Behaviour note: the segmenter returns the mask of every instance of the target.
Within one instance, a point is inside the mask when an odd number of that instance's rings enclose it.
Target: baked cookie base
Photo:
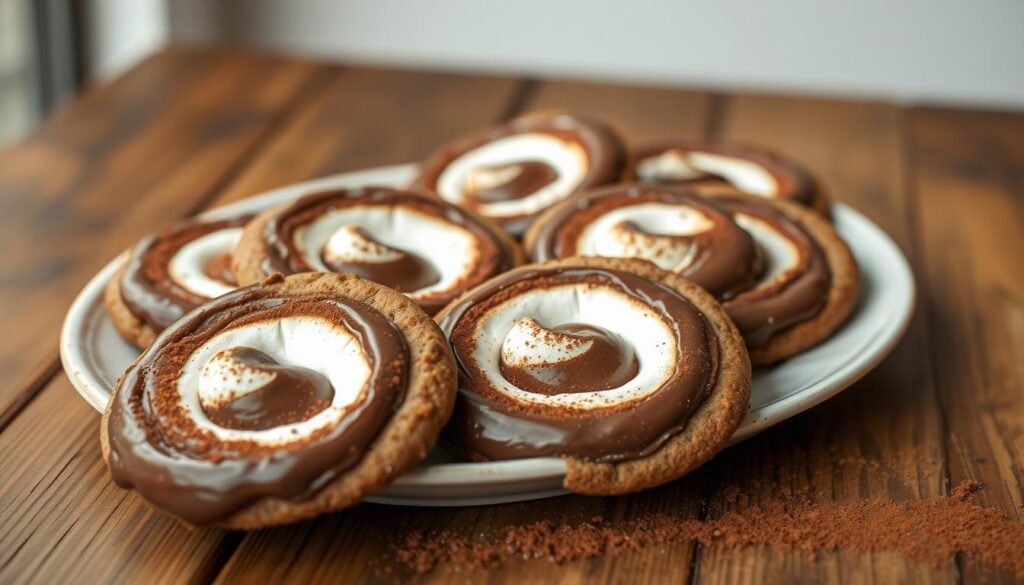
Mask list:
[[[132,313],[124,302],[121,292],[121,283],[127,264],[123,263],[104,288],[104,304],[107,311],[115,328],[124,339],[140,349],[146,349],[155,339],[157,334],[150,326],[139,319]]]
[[[849,317],[856,305],[860,289],[860,275],[859,268],[849,248],[834,229],[828,220],[811,210],[796,203],[775,200],[771,203],[780,209],[805,229],[823,252],[831,278],[831,286],[824,306],[814,317],[785,329],[773,335],[765,345],[749,349],[751,363],[756,366],[769,365],[798,354],[822,342],[833,334]]]
[[[643,458],[613,463],[600,463],[576,457],[563,456],[568,469],[562,486],[573,492],[590,495],[616,495],[648,489],[680,477],[703,464],[724,447],[741,423],[749,407],[751,387],[751,367],[744,341],[735,326],[715,299],[700,287],[645,260],[621,258],[574,257],[538,264],[547,267],[569,265],[628,271],[665,284],[678,291],[706,317],[716,332],[719,340],[720,359],[718,377],[715,387],[691,417],[682,431],[670,439],[658,450]],[[457,447],[453,450],[479,461],[479,456],[464,451]],[[438,313],[438,321],[445,315],[447,308]],[[458,303],[462,298],[454,300],[450,307]]]
[[[304,273],[285,278],[277,275],[264,279],[262,286],[286,295],[335,295],[357,300],[370,306],[393,322],[405,337],[410,352],[409,379],[405,395],[397,410],[357,464],[326,485],[309,498],[301,502],[267,497],[255,501],[215,524],[222,528],[247,530],[294,522],[355,505],[365,496],[378,491],[423,459],[434,445],[442,427],[451,415],[457,390],[455,362],[446,339],[432,319],[413,302],[398,292],[351,275]],[[107,432],[110,409],[108,404],[101,423],[101,441],[104,459],[110,464]]]

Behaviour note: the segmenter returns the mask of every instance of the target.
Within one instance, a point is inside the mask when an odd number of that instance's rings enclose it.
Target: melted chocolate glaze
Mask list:
[[[775,198],[791,200],[810,206],[821,196],[819,187],[809,173],[797,163],[780,158],[765,150],[733,144],[725,143],[674,140],[648,143],[634,149],[634,168],[638,168],[647,159],[658,157],[673,150],[683,154],[694,152],[703,152],[738,159],[758,165],[770,174],[776,182]],[[696,178],[684,181],[649,179],[643,180],[663,184],[676,184],[705,183],[711,180],[729,184],[727,180],[716,175],[707,174]]]
[[[397,249],[390,247],[401,255],[393,261],[378,262],[332,261],[325,253],[321,253],[321,259],[328,268],[337,273],[352,273],[358,276],[395,289],[401,292],[410,292],[420,290],[435,284],[440,281],[440,276],[433,265],[420,256],[410,251]],[[364,233],[363,237],[368,240],[377,243],[368,235]]]
[[[252,216],[247,215],[225,220],[206,220],[198,218],[175,224],[158,233],[146,236],[133,248],[121,279],[120,287],[122,300],[132,314],[158,333],[190,311],[210,299],[195,294],[177,284],[170,276],[168,266],[175,254],[187,244],[201,237],[222,229],[244,226]],[[236,284],[230,270],[230,260],[224,261],[217,257],[203,269],[207,275],[232,285]]]
[[[318,296],[288,297],[263,288],[249,287],[225,295],[195,310],[164,332],[126,372],[113,395],[106,431],[109,442],[109,462],[114,482],[123,487],[135,487],[147,500],[195,525],[220,521],[253,502],[264,497],[303,501],[356,464],[400,405],[405,392],[410,355],[401,332],[381,314],[365,304],[352,300]],[[192,353],[215,335],[229,328],[296,315],[310,315],[343,326],[360,342],[372,372],[368,383],[336,424],[282,446],[268,446],[249,441],[220,441],[210,432],[198,427],[178,399],[177,384],[181,369]]]
[[[496,460],[551,455],[575,456],[595,461],[620,461],[646,457],[683,429],[689,418],[716,385],[719,363],[718,335],[703,314],[675,289],[629,272],[580,266],[549,268],[519,268],[493,279],[446,310],[439,326],[450,338],[460,371],[460,389],[454,415],[446,427],[444,437],[449,444],[476,457]],[[476,341],[475,323],[487,310],[522,292],[576,282],[582,287],[610,286],[656,310],[676,337],[678,350],[676,366],[660,387],[644,397],[625,404],[592,409],[555,408],[516,401],[494,389],[472,356]]]
[[[430,297],[417,299],[417,303],[429,314],[433,315],[462,292],[511,267],[514,261],[513,252],[507,249],[493,227],[478,220],[461,209],[442,200],[405,191],[381,187],[367,187],[357,189],[337,190],[311,194],[298,199],[267,222],[263,234],[267,249],[267,258],[262,269],[268,275],[275,273],[288,274],[312,271],[295,244],[295,232],[330,210],[356,206],[407,206],[419,212],[435,216],[467,230],[476,236],[480,247],[480,261],[467,277],[463,279],[451,290],[438,292]],[[357,275],[376,281],[373,274],[377,269],[363,266],[349,265]],[[385,268],[381,274],[387,280],[397,281],[403,278]],[[400,290],[407,293],[416,292],[411,283],[395,282],[409,287]],[[378,281],[387,286],[391,283]]]
[[[282,366],[265,353],[250,347],[237,347],[232,350],[233,359],[250,369],[257,370],[273,376],[266,385],[220,404],[203,407],[204,412],[213,423],[223,428],[258,431],[296,423],[308,419],[329,406],[334,396],[334,389],[327,377],[311,369],[297,366]]]
[[[789,240],[797,250],[799,257],[796,265],[769,282],[760,284],[724,302],[723,306],[742,334],[749,348],[763,346],[777,333],[817,315],[826,304],[831,286],[831,274],[824,254],[812,236],[803,229],[798,222],[773,206],[753,198],[721,196],[715,199],[732,214],[743,214],[765,222]]]
[[[504,124],[469,135],[439,149],[425,163],[414,185],[432,193],[438,193],[437,184],[440,177],[451,163],[467,153],[497,140],[520,134],[547,134],[570,144],[578,145],[587,156],[588,164],[584,177],[566,197],[591,188],[617,182],[627,176],[629,155],[621,140],[614,131],[601,121],[587,116],[564,114],[552,116],[528,116],[515,119]],[[536,181],[524,181],[514,190],[510,187],[504,194],[504,199],[520,199],[530,195],[546,185]],[[520,217],[492,218],[501,223],[510,232],[520,234],[525,230],[534,216]],[[462,205],[475,210],[482,204],[491,203],[496,200],[479,197],[466,199]],[[520,164],[533,162],[528,160],[514,163]]]
[[[597,391],[619,387],[635,377],[639,370],[639,364],[633,349],[618,335],[601,327],[580,323],[570,323],[557,326],[552,331],[573,338],[573,343],[591,343],[590,349],[575,357],[545,365],[511,365],[501,361],[500,370],[507,380],[515,386],[531,392],[548,395]]]
[[[648,203],[687,206],[700,212],[712,222],[714,226],[706,231],[691,235],[666,236],[680,240],[682,244],[695,247],[694,259],[690,264],[678,271],[680,275],[695,282],[720,299],[728,299],[753,286],[764,271],[764,261],[759,249],[750,235],[735,223],[724,209],[686,188],[635,184],[631,185],[617,185],[584,193],[552,209],[534,232],[529,255],[538,262],[580,255],[576,243],[586,227],[599,217],[619,207]]]
[[[483,189],[475,190],[470,187],[466,189],[466,194],[475,200],[488,203],[520,199],[535,192],[552,183],[559,177],[556,170],[545,162],[539,161],[524,161],[507,165],[485,168],[480,171],[494,173],[509,172],[513,173],[510,180],[501,184]]]

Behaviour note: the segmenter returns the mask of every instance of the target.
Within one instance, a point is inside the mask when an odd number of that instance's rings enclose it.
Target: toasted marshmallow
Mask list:
[[[240,239],[242,231],[241,226],[216,230],[193,240],[180,248],[171,259],[168,266],[168,272],[171,279],[181,287],[201,297],[214,298],[231,291],[234,287],[210,276],[204,270],[209,263],[222,255],[230,253]]]
[[[577,242],[576,253],[587,256],[624,257],[640,257],[653,262],[663,269],[673,271],[681,271],[693,262],[695,251],[685,236],[692,236],[713,229],[714,223],[702,213],[690,207],[657,203],[644,203],[619,207],[597,218],[583,230]]]
[[[507,334],[502,345],[501,358],[506,365],[521,367],[541,366],[569,360],[588,352],[594,342],[590,340],[582,340],[578,337],[542,327],[535,319],[526,318],[517,322]]]
[[[677,365],[677,341],[671,325],[655,309],[636,300],[613,286],[573,283],[526,291],[493,307],[477,318],[474,331],[478,341],[474,346],[473,359],[481,368],[490,387],[514,400],[527,403],[584,410],[605,408],[638,400],[654,392],[671,376]],[[613,331],[640,357],[638,374],[621,386],[606,390],[548,395],[525,390],[514,385],[501,373],[501,360],[539,365],[570,359],[588,350],[589,346],[577,337],[556,332],[551,329],[569,323],[585,324]]]
[[[295,232],[295,246],[301,252],[306,263],[316,271],[331,271],[324,263],[321,253],[331,254],[346,261],[385,262],[396,260],[403,249],[414,250],[436,270],[440,278],[431,286],[406,293],[414,300],[453,290],[472,272],[479,262],[480,244],[472,232],[441,217],[422,213],[408,207],[376,205],[358,205],[331,210]]]
[[[567,197],[581,184],[588,170],[589,161],[585,152],[579,144],[562,140],[552,135],[540,133],[525,133],[513,135],[487,143],[458,157],[447,166],[437,181],[437,191],[444,199],[457,204],[466,204],[470,193],[479,189],[481,180],[486,184],[499,185],[515,177],[515,163],[530,160],[540,160],[551,166],[557,174],[556,179],[528,196],[517,199],[477,204],[475,208],[480,214],[497,219],[534,215]]]
[[[319,430],[334,425],[342,418],[349,407],[363,399],[372,371],[368,358],[359,340],[345,327],[322,318],[309,315],[297,315],[230,327],[221,331],[193,352],[182,367],[177,386],[180,403],[199,429],[208,431],[221,441],[250,441],[269,446],[277,446],[303,440]],[[252,348],[269,356],[279,364],[310,369],[326,377],[334,388],[331,405],[306,420],[258,431],[223,428],[212,422],[204,412],[203,406],[216,405],[266,385],[273,378],[233,358],[234,349],[243,347]]]
[[[404,252],[389,247],[370,238],[357,225],[344,225],[336,230],[331,236],[323,248],[324,259],[329,262],[342,263],[348,262],[371,263],[384,263],[396,261],[403,256]]]
[[[219,351],[202,367],[197,382],[197,389],[200,404],[205,408],[216,407],[266,386],[276,378],[276,374],[256,367],[236,357],[236,347],[229,347]]]
[[[750,234],[764,254],[766,262],[766,269],[759,282],[758,286],[764,286],[783,276],[789,271],[797,267],[800,258],[798,249],[792,241],[769,223],[754,217],[742,213],[738,213],[733,216],[736,223]]]

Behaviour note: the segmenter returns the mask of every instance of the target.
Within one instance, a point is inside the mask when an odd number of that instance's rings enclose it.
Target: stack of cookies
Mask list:
[[[133,488],[158,507],[194,525],[253,528],[294,521],[354,505],[421,461],[436,443],[458,457],[481,461],[553,456],[566,460],[566,489],[605,496],[646,489],[679,477],[706,461],[727,443],[748,410],[752,366],[770,366],[822,342],[848,318],[858,297],[858,269],[849,250],[830,223],[829,198],[810,174],[794,162],[757,148],[678,140],[632,147],[600,120],[568,114],[526,116],[446,144],[421,165],[417,179],[405,189],[376,186],[311,193],[255,216],[181,221],[139,241],[106,289],[105,305],[121,336],[144,351],[119,380],[101,424],[104,454],[116,483]]]

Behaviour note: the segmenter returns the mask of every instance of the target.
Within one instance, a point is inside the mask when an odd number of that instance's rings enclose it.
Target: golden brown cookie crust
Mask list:
[[[269,252],[263,236],[266,224],[279,213],[291,207],[292,201],[260,213],[247,224],[232,254],[232,270],[241,286],[253,284],[262,280],[266,275],[262,269]],[[516,241],[493,222],[467,209],[460,208],[460,211],[480,223],[488,227],[500,244],[511,253],[512,267],[520,266],[525,260],[525,254],[521,246]],[[425,195],[435,199],[436,197]]]
[[[446,339],[432,319],[407,297],[393,290],[354,276],[328,273],[304,273],[285,277],[276,274],[264,280],[260,286],[284,295],[337,295],[367,304],[395,323],[407,342],[410,355],[409,382],[401,404],[362,458],[355,466],[332,481],[307,500],[293,501],[271,498],[257,500],[215,525],[225,528],[245,530],[294,522],[355,505],[365,496],[380,490],[427,455],[452,411],[457,389],[456,369],[453,356]],[[110,410],[109,404],[102,419],[101,440],[104,458],[109,463],[107,427]]]
[[[701,406],[694,412],[682,432],[667,441],[660,449],[643,458],[615,463],[602,463],[566,456],[567,472],[563,484],[566,489],[586,495],[616,495],[647,489],[678,478],[704,463],[725,446],[741,423],[748,409],[751,389],[751,366],[743,339],[734,325],[714,298],[700,287],[677,275],[663,270],[647,260],[626,258],[572,257],[534,265],[548,267],[570,265],[627,271],[664,284],[678,291],[703,313],[717,334],[720,353],[720,366],[716,384]],[[439,322],[449,310],[461,301],[459,297],[439,313],[436,318]]]
[[[126,340],[140,349],[146,349],[154,340],[157,334],[150,326],[139,319],[132,313],[124,302],[121,293],[121,283],[126,267],[126,259],[118,269],[115,274],[107,283],[104,289],[104,305],[116,330]]]
[[[794,221],[807,232],[823,252],[831,276],[831,284],[825,304],[818,314],[811,318],[777,333],[765,345],[749,350],[752,365],[769,365],[795,355],[820,343],[832,335],[843,324],[853,311],[859,298],[860,274],[858,266],[849,248],[836,231],[830,222],[814,211],[793,202],[761,198],[756,196],[728,193],[729,198],[745,198],[754,201],[768,202]]]

